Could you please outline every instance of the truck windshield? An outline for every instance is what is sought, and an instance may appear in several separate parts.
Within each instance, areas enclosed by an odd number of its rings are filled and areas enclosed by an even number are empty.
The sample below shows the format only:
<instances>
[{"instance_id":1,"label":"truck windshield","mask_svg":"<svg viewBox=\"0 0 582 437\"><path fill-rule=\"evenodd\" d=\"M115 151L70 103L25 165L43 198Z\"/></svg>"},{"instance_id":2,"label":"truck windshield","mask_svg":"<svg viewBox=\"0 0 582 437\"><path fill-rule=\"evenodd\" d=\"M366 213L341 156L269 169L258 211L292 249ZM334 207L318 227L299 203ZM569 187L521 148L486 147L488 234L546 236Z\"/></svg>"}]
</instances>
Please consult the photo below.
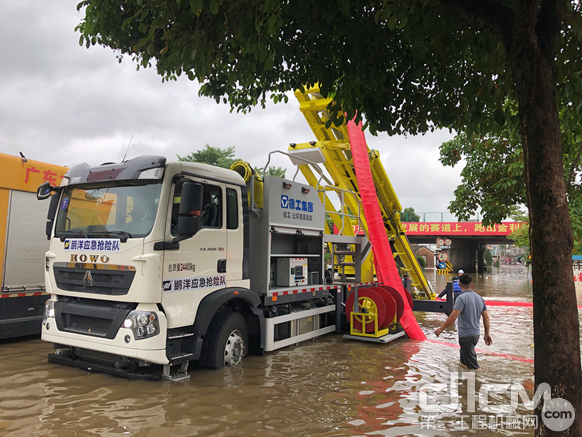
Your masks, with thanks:
<instances>
[{"instance_id":1,"label":"truck windshield","mask_svg":"<svg viewBox=\"0 0 582 437\"><path fill-rule=\"evenodd\" d=\"M159 203L162 183L155 184L100 187L66 187L61 198L55 231L56 237L107 237L138 238L147 236L151 231L154 223Z\"/></svg>"}]
</instances>

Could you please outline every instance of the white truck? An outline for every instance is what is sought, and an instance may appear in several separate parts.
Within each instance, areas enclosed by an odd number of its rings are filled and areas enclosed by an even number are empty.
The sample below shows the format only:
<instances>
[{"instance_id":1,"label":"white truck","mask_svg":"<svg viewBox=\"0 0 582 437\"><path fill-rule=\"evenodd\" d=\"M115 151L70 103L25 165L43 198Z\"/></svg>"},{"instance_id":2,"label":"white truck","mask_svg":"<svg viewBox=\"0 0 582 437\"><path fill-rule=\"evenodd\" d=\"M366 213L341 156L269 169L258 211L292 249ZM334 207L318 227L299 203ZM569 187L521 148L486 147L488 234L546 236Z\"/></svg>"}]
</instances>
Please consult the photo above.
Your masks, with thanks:
<instances>
[{"instance_id":1,"label":"white truck","mask_svg":"<svg viewBox=\"0 0 582 437\"><path fill-rule=\"evenodd\" d=\"M343 285L325 284L324 249L325 211L315 188L294 181L264 176L260 209L255 201L260 197L253 177L248 183L235 171L195 163L169 162L158 156L143 156L118 164L106 164L94 167L84 164L69 168L60 186L40 185L37 195L40 200L51 197L46 230L51 244L46 256L45 282L50 298L46 304L41 339L54 344L55 352L49 355L49 361L136 379L157 379L151 364L163 365L162 377L173 380L187 378L188 363L196 360L201 367L214 368L236 365L247 353L260 354L332 332L340 332L343 297L348 289ZM345 237L342 243L350 242L362 248L365 237Z\"/></svg>"}]
</instances>

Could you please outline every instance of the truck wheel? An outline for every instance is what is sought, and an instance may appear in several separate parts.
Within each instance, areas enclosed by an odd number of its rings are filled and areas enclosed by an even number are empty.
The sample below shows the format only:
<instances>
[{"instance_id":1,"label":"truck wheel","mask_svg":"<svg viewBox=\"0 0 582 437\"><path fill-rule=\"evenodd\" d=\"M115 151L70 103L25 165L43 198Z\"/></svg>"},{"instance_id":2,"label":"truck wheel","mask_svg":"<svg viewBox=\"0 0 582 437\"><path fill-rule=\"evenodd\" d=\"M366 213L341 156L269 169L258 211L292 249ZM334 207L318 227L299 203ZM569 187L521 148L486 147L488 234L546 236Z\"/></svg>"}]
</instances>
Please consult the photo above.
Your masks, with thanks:
<instances>
[{"instance_id":1,"label":"truck wheel","mask_svg":"<svg viewBox=\"0 0 582 437\"><path fill-rule=\"evenodd\" d=\"M201 354L200 363L200 367L215 369L234 366L240 363L243 357L246 356L248 347L248 335L246 323L244 318L241 314L232 312L226 312L215 315L204 338Z\"/></svg>"}]
</instances>

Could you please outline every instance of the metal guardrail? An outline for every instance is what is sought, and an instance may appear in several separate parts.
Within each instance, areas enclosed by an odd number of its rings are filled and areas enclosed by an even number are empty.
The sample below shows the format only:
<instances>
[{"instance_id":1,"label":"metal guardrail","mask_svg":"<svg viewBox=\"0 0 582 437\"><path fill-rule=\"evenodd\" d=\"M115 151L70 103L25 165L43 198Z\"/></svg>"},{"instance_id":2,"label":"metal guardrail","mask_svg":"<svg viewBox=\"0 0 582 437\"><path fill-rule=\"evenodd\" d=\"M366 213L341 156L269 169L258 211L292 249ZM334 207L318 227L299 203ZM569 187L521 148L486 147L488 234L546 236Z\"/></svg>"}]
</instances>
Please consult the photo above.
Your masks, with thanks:
<instances>
[{"instance_id":1,"label":"metal guardrail","mask_svg":"<svg viewBox=\"0 0 582 437\"><path fill-rule=\"evenodd\" d=\"M411 222L415 221L417 215L419 218L418 222L459 222L459 219L453 214L449 212L415 212L413 213L400 212L402 222ZM479 222L482 220L482 216L479 214L470 217L468 221L473 222Z\"/></svg>"},{"instance_id":2,"label":"metal guardrail","mask_svg":"<svg viewBox=\"0 0 582 437\"><path fill-rule=\"evenodd\" d=\"M449 212L420 212L408 213L401 211L400 214L400 218L402 222L415 222L417 217L419 222L480 222L483 220L483 216L481 214L477 214L472 216L467 220L460 221L455 215ZM508 218L502 221L505 222L514 222L515 220Z\"/></svg>"}]
</instances>

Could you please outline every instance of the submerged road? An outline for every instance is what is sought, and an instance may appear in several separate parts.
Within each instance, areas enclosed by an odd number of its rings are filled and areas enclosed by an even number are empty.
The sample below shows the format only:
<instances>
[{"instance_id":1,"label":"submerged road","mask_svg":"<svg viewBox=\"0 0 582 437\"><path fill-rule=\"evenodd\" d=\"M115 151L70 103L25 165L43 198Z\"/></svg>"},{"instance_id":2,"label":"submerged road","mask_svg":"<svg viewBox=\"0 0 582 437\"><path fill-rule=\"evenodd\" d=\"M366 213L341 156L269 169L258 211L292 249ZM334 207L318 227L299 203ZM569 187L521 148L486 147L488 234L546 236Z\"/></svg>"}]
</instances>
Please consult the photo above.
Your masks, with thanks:
<instances>
[{"instance_id":1,"label":"submerged road","mask_svg":"<svg viewBox=\"0 0 582 437\"><path fill-rule=\"evenodd\" d=\"M443 407L439 413L431 413L436 429L427 429L426 415L418 407L418 391L424 383L449 381L451 371L458 372L458 349L432 342L401 340L387 346L345 340L339 335L330 335L320 339L257 357L248 357L240 367L214 371L193 369L190 381L182 383L130 381L47 363L46 356L53 349L38 339L0 343L0 436L254 436L318 436L375 435L395 436L411 434L464 436L473 425L472 416L489 414L478 407L474 414L466 411L466 383L459 386L460 404L454 411ZM532 397L533 381L533 343L531 307L490 307L493 346L488 347L481 341L477 347L494 353L479 355L482 370L476 374L476 391L483 384L520 382ZM477 291L487 298L531 302L531 284L524 267L504 266L497 272L475 277ZM437 340L432 332L446 319L444 315L417 313L419 324L429 339ZM437 291L444 288L446 279L428 271L427 276ZM450 327L437 341L457 344L456 329ZM533 428L505 431L509 435L533 435ZM474 433L479 436L498 436L500 432L482 428ZM495 395L494 403L508 401L509 395ZM516 414L523 415L533 414L521 405ZM430 401L448 403L448 395ZM519 361L503 355L525 358Z\"/></svg>"}]
</instances>

